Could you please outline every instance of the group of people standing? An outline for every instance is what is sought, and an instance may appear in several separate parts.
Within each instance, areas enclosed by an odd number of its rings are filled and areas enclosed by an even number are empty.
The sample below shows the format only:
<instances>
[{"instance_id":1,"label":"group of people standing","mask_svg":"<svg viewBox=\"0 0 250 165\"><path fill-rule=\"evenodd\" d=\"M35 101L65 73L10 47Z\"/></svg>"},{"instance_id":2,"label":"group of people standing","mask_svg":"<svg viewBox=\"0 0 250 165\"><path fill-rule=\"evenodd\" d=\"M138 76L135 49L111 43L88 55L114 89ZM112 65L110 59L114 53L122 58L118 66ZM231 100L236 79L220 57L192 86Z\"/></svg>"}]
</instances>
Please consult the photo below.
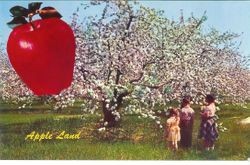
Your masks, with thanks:
<instances>
[{"instance_id":1,"label":"group of people standing","mask_svg":"<svg viewBox=\"0 0 250 165\"><path fill-rule=\"evenodd\" d=\"M174 108L170 109L169 116L166 122L165 133L165 137L168 142L171 149L177 150L178 149L178 145L179 141L182 148L190 148L192 145L192 134L193 130L194 116L195 112L194 111L191 107L191 97L187 96L183 98L180 109ZM205 99L206 104L205 105L201 107L201 111L200 114L201 120L199 132L198 137L199 139L203 139L204 148L207 150L214 150L214 143L218 137L218 133L216 121L215 116L216 109L215 104L215 96L208 94Z\"/></svg>"}]
</instances>

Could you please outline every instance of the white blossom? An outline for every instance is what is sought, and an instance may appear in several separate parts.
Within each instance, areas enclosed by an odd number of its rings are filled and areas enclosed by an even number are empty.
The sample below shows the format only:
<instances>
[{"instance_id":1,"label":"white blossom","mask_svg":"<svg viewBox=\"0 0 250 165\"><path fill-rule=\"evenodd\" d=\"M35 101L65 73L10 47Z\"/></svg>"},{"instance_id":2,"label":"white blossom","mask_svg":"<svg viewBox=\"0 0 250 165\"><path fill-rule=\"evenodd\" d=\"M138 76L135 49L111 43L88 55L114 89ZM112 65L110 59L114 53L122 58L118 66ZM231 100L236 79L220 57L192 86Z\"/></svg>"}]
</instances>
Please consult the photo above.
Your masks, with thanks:
<instances>
[{"instance_id":1,"label":"white blossom","mask_svg":"<svg viewBox=\"0 0 250 165\"><path fill-rule=\"evenodd\" d=\"M102 127L97 130L100 132L102 132L106 130L106 128L104 127Z\"/></svg>"}]
</instances>

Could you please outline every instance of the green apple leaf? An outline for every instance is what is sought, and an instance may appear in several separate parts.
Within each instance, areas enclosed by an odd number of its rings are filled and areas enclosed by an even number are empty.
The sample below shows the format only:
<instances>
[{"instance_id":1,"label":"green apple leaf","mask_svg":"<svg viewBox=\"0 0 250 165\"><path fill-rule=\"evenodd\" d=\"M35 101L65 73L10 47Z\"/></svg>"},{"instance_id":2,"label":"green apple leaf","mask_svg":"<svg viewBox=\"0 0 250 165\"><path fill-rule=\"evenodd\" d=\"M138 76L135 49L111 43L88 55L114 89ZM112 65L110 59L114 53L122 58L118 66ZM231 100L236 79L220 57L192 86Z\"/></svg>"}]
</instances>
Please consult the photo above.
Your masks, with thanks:
<instances>
[{"instance_id":1,"label":"green apple leaf","mask_svg":"<svg viewBox=\"0 0 250 165\"><path fill-rule=\"evenodd\" d=\"M21 6L15 6L11 8L10 11L14 17L23 17L21 16L27 17L29 13L29 10Z\"/></svg>"},{"instance_id":2,"label":"green apple leaf","mask_svg":"<svg viewBox=\"0 0 250 165\"><path fill-rule=\"evenodd\" d=\"M61 18L62 16L55 8L51 7L45 7L41 9L39 14L42 19L52 18L56 17L57 18Z\"/></svg>"},{"instance_id":3,"label":"green apple leaf","mask_svg":"<svg viewBox=\"0 0 250 165\"><path fill-rule=\"evenodd\" d=\"M42 4L42 2L31 2L33 3L29 3L28 6L29 12L34 13L36 12L36 10L40 9L40 8Z\"/></svg>"},{"instance_id":4,"label":"green apple leaf","mask_svg":"<svg viewBox=\"0 0 250 165\"><path fill-rule=\"evenodd\" d=\"M7 23L8 26L13 29L14 28L21 25L28 23L24 17L14 17L11 21Z\"/></svg>"}]
</instances>

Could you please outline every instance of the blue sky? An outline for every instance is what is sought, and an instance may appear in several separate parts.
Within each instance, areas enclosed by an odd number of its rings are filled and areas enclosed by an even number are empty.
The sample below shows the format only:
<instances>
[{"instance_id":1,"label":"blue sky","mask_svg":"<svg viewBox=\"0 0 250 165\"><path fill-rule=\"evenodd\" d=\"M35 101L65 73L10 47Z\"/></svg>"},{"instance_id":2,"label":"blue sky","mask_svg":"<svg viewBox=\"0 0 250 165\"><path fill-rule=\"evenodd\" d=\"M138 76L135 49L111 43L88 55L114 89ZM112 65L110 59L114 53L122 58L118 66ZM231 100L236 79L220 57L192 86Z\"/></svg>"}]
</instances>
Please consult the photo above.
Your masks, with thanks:
<instances>
[{"instance_id":1,"label":"blue sky","mask_svg":"<svg viewBox=\"0 0 250 165\"><path fill-rule=\"evenodd\" d=\"M229 31L239 33L243 33L239 39L242 43L240 50L244 55L250 55L250 1L139 1L143 5L158 9L165 10L166 16L171 19L177 19L180 15L180 10L183 9L184 15L186 18L191 15L191 13L198 17L202 16L205 10L207 14L208 19L205 24L206 29L209 29L209 27L213 27L217 29L222 32ZM30 1L0 1L0 42L6 44L9 34L12 31L6 25L7 22L11 20L9 9L16 5L27 6ZM71 19L72 13L76 10L80 3L88 3L85 1L40 1L43 2L43 7L48 6L52 6L56 8L63 16L64 20L69 23ZM92 15L97 14L101 10L96 9L94 10L88 10L81 13L84 15Z\"/></svg>"}]
</instances>

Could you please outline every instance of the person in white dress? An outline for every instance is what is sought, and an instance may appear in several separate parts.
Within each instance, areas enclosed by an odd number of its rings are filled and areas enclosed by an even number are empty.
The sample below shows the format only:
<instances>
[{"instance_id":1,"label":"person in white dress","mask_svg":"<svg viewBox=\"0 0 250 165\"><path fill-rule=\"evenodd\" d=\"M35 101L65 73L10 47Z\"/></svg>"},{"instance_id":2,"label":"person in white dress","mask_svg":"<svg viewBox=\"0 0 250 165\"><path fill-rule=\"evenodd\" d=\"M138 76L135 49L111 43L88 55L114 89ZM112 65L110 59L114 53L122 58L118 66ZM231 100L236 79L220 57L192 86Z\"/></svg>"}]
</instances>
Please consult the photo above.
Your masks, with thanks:
<instances>
[{"instance_id":1,"label":"person in white dress","mask_svg":"<svg viewBox=\"0 0 250 165\"><path fill-rule=\"evenodd\" d=\"M166 139L168 143L170 148L174 150L178 150L178 143L180 140L180 132L179 121L180 121L178 109L171 109L170 112L169 117L166 122L165 133L166 131Z\"/></svg>"}]
</instances>

